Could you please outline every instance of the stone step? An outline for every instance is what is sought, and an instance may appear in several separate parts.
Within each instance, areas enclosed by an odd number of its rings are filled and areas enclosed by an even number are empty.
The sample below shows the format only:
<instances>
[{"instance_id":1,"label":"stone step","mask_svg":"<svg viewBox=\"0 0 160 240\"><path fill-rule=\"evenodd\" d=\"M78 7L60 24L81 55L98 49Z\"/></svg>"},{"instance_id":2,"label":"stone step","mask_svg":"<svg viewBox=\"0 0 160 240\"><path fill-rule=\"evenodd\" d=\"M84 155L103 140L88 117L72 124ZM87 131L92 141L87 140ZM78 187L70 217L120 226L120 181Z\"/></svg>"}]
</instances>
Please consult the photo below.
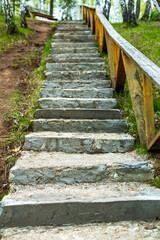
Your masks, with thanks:
<instances>
[{"instance_id":1,"label":"stone step","mask_svg":"<svg viewBox=\"0 0 160 240\"><path fill-rule=\"evenodd\" d=\"M53 42L52 44L52 48L74 48L72 47L77 48L85 48L83 47L89 48L93 48L95 47L95 43L94 42L84 43L73 43L71 44L67 42L59 43L57 43ZM98 55L100 55L99 53Z\"/></svg>"},{"instance_id":2,"label":"stone step","mask_svg":"<svg viewBox=\"0 0 160 240\"><path fill-rule=\"evenodd\" d=\"M62 26L62 25L66 26L67 25L72 25L70 26L75 25L75 26L82 25L86 25L86 23L80 20L63 20L65 21L61 21L58 26Z\"/></svg>"},{"instance_id":3,"label":"stone step","mask_svg":"<svg viewBox=\"0 0 160 240\"><path fill-rule=\"evenodd\" d=\"M74 43L79 42L94 42L94 37L92 36L84 36L86 37L82 36L78 36L80 37L74 36L69 37L71 38L58 38L56 36L53 40L53 42L64 42L64 39L65 39L65 42L71 42L69 43L76 42Z\"/></svg>"},{"instance_id":4,"label":"stone step","mask_svg":"<svg viewBox=\"0 0 160 240\"><path fill-rule=\"evenodd\" d=\"M98 240L126 240L130 239L135 240L140 240L144 239L149 240L153 240L159 239L160 225L160 221L158 220L150 221L125 221L104 223L93 223L68 226L44 226L34 227L34 226L26 228L27 227L19 228L21 227L11 228L3 228L1 231L2 236L2 240L19 240L24 239L22 240L34 239L38 239L49 240L53 239L60 240L82 240L86 239L93 240L93 239Z\"/></svg>"},{"instance_id":5,"label":"stone step","mask_svg":"<svg viewBox=\"0 0 160 240\"><path fill-rule=\"evenodd\" d=\"M109 77L106 71L98 70L93 70L91 71L63 71L49 72L45 72L46 80L53 80L54 78L54 81L61 80L61 81L66 80L81 80L79 81L91 80L95 82L100 79L100 80L109 79Z\"/></svg>"},{"instance_id":6,"label":"stone step","mask_svg":"<svg viewBox=\"0 0 160 240\"><path fill-rule=\"evenodd\" d=\"M48 132L46 131L44 132L37 132L31 133L25 136L25 140L24 149L26 150L41 151L54 152L52 151L71 153L102 153L115 152L113 153L121 152L125 152L133 150L134 146L135 139L128 134L121 133L119 134L111 133L66 133Z\"/></svg>"},{"instance_id":7,"label":"stone step","mask_svg":"<svg viewBox=\"0 0 160 240\"><path fill-rule=\"evenodd\" d=\"M104 61L102 58L98 57L90 57L92 56L85 57L87 56L82 57L78 56L80 57L75 57L73 53L73 56L68 57L68 55L63 57L59 55L61 55L61 54L57 55L51 55L46 58L46 62L49 63L72 63L76 65L77 63L81 66L80 69L82 68L81 64L82 63L83 63L83 67L84 65L88 65L88 63L93 63L96 65L91 68L96 69L98 69L100 64L98 63L104 63L102 64L103 68L105 68ZM84 66L83 68L84 70ZM87 64L84 64L85 63ZM87 67L88 69L88 66Z\"/></svg>"},{"instance_id":8,"label":"stone step","mask_svg":"<svg viewBox=\"0 0 160 240\"><path fill-rule=\"evenodd\" d=\"M57 185L52 185L28 186L17 188L16 191L9 195L4 197L1 206L1 210L0 227L13 227L18 226L22 227L27 226L41 226L79 224L102 222L132 221L151 220L160 219L160 190L146 184L138 183L116 183L102 184L96 183L90 184L86 184L65 186Z\"/></svg>"},{"instance_id":9,"label":"stone step","mask_svg":"<svg viewBox=\"0 0 160 240\"><path fill-rule=\"evenodd\" d=\"M80 25L58 25L56 32L57 31L61 30L64 31L62 30L67 31L78 31L76 30L81 31L90 30L87 25L83 25L79 26Z\"/></svg>"},{"instance_id":10,"label":"stone step","mask_svg":"<svg viewBox=\"0 0 160 240\"><path fill-rule=\"evenodd\" d=\"M104 59L102 58L100 58L100 54L98 53L77 53L69 54L65 53L67 54L51 54L46 57L46 61L49 62L51 60L58 59L56 60L63 59L74 58L74 59L78 58L81 59L88 58L86 59L95 58L102 60Z\"/></svg>"},{"instance_id":11,"label":"stone step","mask_svg":"<svg viewBox=\"0 0 160 240\"><path fill-rule=\"evenodd\" d=\"M32 121L33 132L45 131L62 132L73 132L98 133L122 133L127 131L127 126L126 121L122 119L120 120L108 120L88 119L84 120L80 119L37 119Z\"/></svg>"},{"instance_id":12,"label":"stone step","mask_svg":"<svg viewBox=\"0 0 160 240\"><path fill-rule=\"evenodd\" d=\"M105 70L105 66L104 62L99 62L95 64L96 63L81 63L83 62L77 63L70 63L66 62L68 63L47 63L46 66L46 72L64 71L86 71L97 70L101 70L101 71Z\"/></svg>"},{"instance_id":13,"label":"stone step","mask_svg":"<svg viewBox=\"0 0 160 240\"><path fill-rule=\"evenodd\" d=\"M37 109L35 115L36 118L43 118L50 119L54 118L59 119L59 118L68 119L121 119L122 117L120 110L116 109L111 109L107 110L103 109L103 110L92 109L86 110L88 109L77 109L78 108L74 109Z\"/></svg>"},{"instance_id":14,"label":"stone step","mask_svg":"<svg viewBox=\"0 0 160 240\"><path fill-rule=\"evenodd\" d=\"M70 32L72 31L65 33L67 32L59 32L55 31L57 32L53 35L53 41L54 43L54 39L59 38L57 39L61 38L65 39L67 38L78 37L76 38L80 37L83 38L87 37L91 37L94 41L94 37L91 32L92 31L82 31L84 32L80 31L79 33L74 31Z\"/></svg>"},{"instance_id":15,"label":"stone step","mask_svg":"<svg viewBox=\"0 0 160 240\"><path fill-rule=\"evenodd\" d=\"M25 151L27 152L22 152L22 156L16 162L15 166L10 170L9 181L14 184L19 185L26 185L51 184L60 183L67 184L103 182L103 183L112 182L144 182L148 181L154 177L154 168L152 162L144 160L142 156L137 155L136 152L126 153L125 154L119 153L98 154L94 155L90 154L72 154L56 152L51 153L43 152L38 153L36 152L29 152Z\"/></svg>"},{"instance_id":16,"label":"stone step","mask_svg":"<svg viewBox=\"0 0 160 240\"><path fill-rule=\"evenodd\" d=\"M57 54L72 53L98 53L98 51L96 47L87 47L89 48L81 47L77 47L79 46L75 47L74 46L72 47L73 42L70 47L54 48L51 49L51 54Z\"/></svg>"},{"instance_id":17,"label":"stone step","mask_svg":"<svg viewBox=\"0 0 160 240\"><path fill-rule=\"evenodd\" d=\"M87 43L89 38L91 40L94 42L95 40L93 35L86 33L82 32L81 34L72 33L74 34L66 33L55 33L53 37L53 41L52 39L53 43L55 39L64 40L67 42L70 40L70 41L75 40L77 41L75 42L81 42L83 40L84 43L85 39Z\"/></svg>"},{"instance_id":18,"label":"stone step","mask_svg":"<svg viewBox=\"0 0 160 240\"><path fill-rule=\"evenodd\" d=\"M80 28L76 29L71 28L73 29L70 28L69 31L67 27L67 29L65 28L58 28L56 31L56 35L57 33L60 34L67 34L65 33L73 35L71 34L78 34L76 35L80 34L84 34L89 35L87 34L92 34L92 32L88 29L82 28L84 29ZM54 38L54 35L53 36Z\"/></svg>"},{"instance_id":19,"label":"stone step","mask_svg":"<svg viewBox=\"0 0 160 240\"><path fill-rule=\"evenodd\" d=\"M97 88L97 89L108 88L111 86L111 82L110 80L106 81L108 80L90 81L88 80L84 81L74 80L70 81L64 80L66 81L56 80L54 81L52 80L48 81L44 81L43 84L45 90L49 90L53 88L70 89L88 89L86 88L90 89Z\"/></svg>"},{"instance_id":20,"label":"stone step","mask_svg":"<svg viewBox=\"0 0 160 240\"><path fill-rule=\"evenodd\" d=\"M47 108L76 108L95 109L109 109L116 108L117 104L117 103L116 99L112 98L105 99L101 98L90 98L92 99L86 98L60 98L56 97L52 98L51 97L49 98L40 98L38 101L39 106L44 109Z\"/></svg>"},{"instance_id":21,"label":"stone step","mask_svg":"<svg viewBox=\"0 0 160 240\"><path fill-rule=\"evenodd\" d=\"M41 90L41 94L42 98L51 97L58 97L75 98L108 98L113 97L113 89L109 88L103 89L98 89L94 88L90 89L60 89L62 88L50 89L42 88Z\"/></svg>"}]
</instances>

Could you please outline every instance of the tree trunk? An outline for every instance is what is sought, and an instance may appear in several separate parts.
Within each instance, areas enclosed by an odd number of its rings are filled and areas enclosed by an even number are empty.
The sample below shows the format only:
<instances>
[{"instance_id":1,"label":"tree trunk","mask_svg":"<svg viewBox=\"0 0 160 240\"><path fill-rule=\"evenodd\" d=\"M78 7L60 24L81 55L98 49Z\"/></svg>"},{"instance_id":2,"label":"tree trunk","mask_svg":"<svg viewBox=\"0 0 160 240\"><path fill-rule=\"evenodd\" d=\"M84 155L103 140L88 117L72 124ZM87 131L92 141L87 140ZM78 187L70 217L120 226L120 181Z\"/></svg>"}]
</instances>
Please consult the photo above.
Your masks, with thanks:
<instances>
[{"instance_id":1,"label":"tree trunk","mask_svg":"<svg viewBox=\"0 0 160 240\"><path fill-rule=\"evenodd\" d=\"M26 10L26 0L21 0L20 3L20 11L21 25L22 27L27 28L26 15L27 11Z\"/></svg>"},{"instance_id":2,"label":"tree trunk","mask_svg":"<svg viewBox=\"0 0 160 240\"><path fill-rule=\"evenodd\" d=\"M150 12L151 8L151 2L152 1L148 0L146 2L144 15L143 15L142 19L149 19Z\"/></svg>"},{"instance_id":3,"label":"tree trunk","mask_svg":"<svg viewBox=\"0 0 160 240\"><path fill-rule=\"evenodd\" d=\"M159 12L158 18L160 21L160 0L153 0L154 5L158 12Z\"/></svg>"},{"instance_id":4,"label":"tree trunk","mask_svg":"<svg viewBox=\"0 0 160 240\"><path fill-rule=\"evenodd\" d=\"M123 22L128 22L128 13L127 9L126 2L125 0L120 0L120 4L122 9L122 12Z\"/></svg>"},{"instance_id":5,"label":"tree trunk","mask_svg":"<svg viewBox=\"0 0 160 240\"><path fill-rule=\"evenodd\" d=\"M111 5L111 0L105 0L104 6L103 9L103 13L108 20L109 20L110 9Z\"/></svg>"},{"instance_id":6,"label":"tree trunk","mask_svg":"<svg viewBox=\"0 0 160 240\"><path fill-rule=\"evenodd\" d=\"M100 0L96 0L96 5L100 6Z\"/></svg>"},{"instance_id":7,"label":"tree trunk","mask_svg":"<svg viewBox=\"0 0 160 240\"><path fill-rule=\"evenodd\" d=\"M134 11L134 0L128 0L128 22L130 26L132 24L137 25L136 20L136 19Z\"/></svg>"},{"instance_id":8,"label":"tree trunk","mask_svg":"<svg viewBox=\"0 0 160 240\"><path fill-rule=\"evenodd\" d=\"M7 33L11 34L18 33L18 30L15 24L12 11L11 12L11 7L10 0L2 0L2 10L3 14L7 29Z\"/></svg>"},{"instance_id":9,"label":"tree trunk","mask_svg":"<svg viewBox=\"0 0 160 240\"><path fill-rule=\"evenodd\" d=\"M141 0L137 0L136 11L136 19L140 18L139 17L140 11Z\"/></svg>"},{"instance_id":10,"label":"tree trunk","mask_svg":"<svg viewBox=\"0 0 160 240\"><path fill-rule=\"evenodd\" d=\"M50 15L53 16L53 0L50 0Z\"/></svg>"}]
</instances>

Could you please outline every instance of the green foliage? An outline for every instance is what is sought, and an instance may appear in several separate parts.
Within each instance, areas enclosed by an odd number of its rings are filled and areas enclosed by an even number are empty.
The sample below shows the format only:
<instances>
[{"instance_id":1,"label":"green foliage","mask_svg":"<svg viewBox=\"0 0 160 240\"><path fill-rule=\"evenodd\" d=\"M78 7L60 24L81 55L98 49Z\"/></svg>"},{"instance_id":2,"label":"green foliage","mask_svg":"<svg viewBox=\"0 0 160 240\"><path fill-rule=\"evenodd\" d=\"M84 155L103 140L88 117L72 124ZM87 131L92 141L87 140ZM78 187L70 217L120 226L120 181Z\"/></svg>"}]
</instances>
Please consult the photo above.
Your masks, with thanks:
<instances>
[{"instance_id":1,"label":"green foliage","mask_svg":"<svg viewBox=\"0 0 160 240\"><path fill-rule=\"evenodd\" d=\"M44 72L46 64L46 56L49 54L51 46L51 36L47 41L45 45L45 48L42 55L41 62L40 66L31 73L31 76L27 83L30 90L30 94L27 97L23 95L19 90L15 91L13 95L11 97L12 111L8 114L7 112L7 115L6 120L10 122L12 126L12 130L10 134L9 135L5 137L4 148L8 146L17 147L17 146L21 146L23 144L25 135L27 134L30 129L31 125L31 120L33 119L36 108L37 109L38 105L37 101L40 97L40 89L42 85L42 83L45 77L44 76ZM34 59L35 55L33 52L33 57ZM11 163L14 159L10 159Z\"/></svg>"},{"instance_id":2,"label":"green foliage","mask_svg":"<svg viewBox=\"0 0 160 240\"><path fill-rule=\"evenodd\" d=\"M135 146L138 154L142 154L143 155L148 153L147 147L140 144L139 141L136 141L136 142Z\"/></svg>"},{"instance_id":3,"label":"green foliage","mask_svg":"<svg viewBox=\"0 0 160 240\"><path fill-rule=\"evenodd\" d=\"M18 28L19 32L19 34L11 34L13 35L8 34L6 29L4 20L2 15L0 15L0 53L7 50L15 45L22 44L22 43L27 44L27 42L26 38L32 31L32 29L30 28L24 28L20 27L19 22L19 18L17 18L16 17L15 22Z\"/></svg>"},{"instance_id":4,"label":"green foliage","mask_svg":"<svg viewBox=\"0 0 160 240\"><path fill-rule=\"evenodd\" d=\"M154 177L156 178L150 181L150 182L152 185L158 187L156 188L160 188L160 176L156 176L158 177Z\"/></svg>"},{"instance_id":5,"label":"green foliage","mask_svg":"<svg viewBox=\"0 0 160 240\"><path fill-rule=\"evenodd\" d=\"M157 21L158 19L159 12L157 11L153 11L152 13L151 11L150 19L154 21Z\"/></svg>"}]
</instances>

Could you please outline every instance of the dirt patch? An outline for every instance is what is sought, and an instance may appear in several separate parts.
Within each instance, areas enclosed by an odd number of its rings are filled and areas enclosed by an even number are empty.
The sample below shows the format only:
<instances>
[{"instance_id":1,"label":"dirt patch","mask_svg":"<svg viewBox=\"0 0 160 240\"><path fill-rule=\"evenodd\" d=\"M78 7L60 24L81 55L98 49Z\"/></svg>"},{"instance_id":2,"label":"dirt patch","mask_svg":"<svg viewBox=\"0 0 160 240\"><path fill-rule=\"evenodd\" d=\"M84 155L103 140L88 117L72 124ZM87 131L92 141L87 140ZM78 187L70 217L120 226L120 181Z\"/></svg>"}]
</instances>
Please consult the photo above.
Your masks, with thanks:
<instances>
[{"instance_id":1,"label":"dirt patch","mask_svg":"<svg viewBox=\"0 0 160 240\"><path fill-rule=\"evenodd\" d=\"M9 99L16 89L20 90L24 94L28 94L29 89L27 89L27 85L26 81L29 75L29 73L39 66L41 59L41 53L45 43L47 39L52 33L56 29L51 26L52 24L51 22L43 21L36 21L28 20L28 25L34 30L27 39L29 43L15 46L7 51L0 55L0 115L0 145L4 139L3 137L11 131L11 127L10 123L6 121L6 113L10 111L11 108ZM0 193L7 188L7 176L8 172L5 168L5 162L7 158L6 154L1 149L0 152ZM30 51L36 52L36 57L31 60L31 64L25 64L24 60Z\"/></svg>"}]
</instances>

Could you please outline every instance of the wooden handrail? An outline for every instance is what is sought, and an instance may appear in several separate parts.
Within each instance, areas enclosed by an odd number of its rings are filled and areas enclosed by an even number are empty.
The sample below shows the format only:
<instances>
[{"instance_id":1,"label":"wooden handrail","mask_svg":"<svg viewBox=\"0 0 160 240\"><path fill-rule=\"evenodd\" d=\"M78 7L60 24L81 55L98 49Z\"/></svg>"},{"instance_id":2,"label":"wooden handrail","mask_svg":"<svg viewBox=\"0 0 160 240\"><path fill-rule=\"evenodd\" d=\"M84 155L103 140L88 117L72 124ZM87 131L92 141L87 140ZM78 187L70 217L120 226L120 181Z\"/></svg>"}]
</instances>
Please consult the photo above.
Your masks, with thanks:
<instances>
[{"instance_id":1,"label":"wooden handrail","mask_svg":"<svg viewBox=\"0 0 160 240\"><path fill-rule=\"evenodd\" d=\"M99 45L100 52L107 50L110 68L112 82L113 88L119 91L124 88L125 80L127 78L130 93L134 112L137 124L138 131L141 144L146 144L149 150L160 148L160 131L155 137L154 112L152 90L152 83L156 85L160 90L160 68L139 51L121 36L115 30L103 14L102 8L98 7L91 7L87 5L83 5L83 18L86 22L91 27L92 33L95 33L95 38ZM138 71L138 68L140 68L142 72L142 82L140 79Z\"/></svg>"}]
</instances>

